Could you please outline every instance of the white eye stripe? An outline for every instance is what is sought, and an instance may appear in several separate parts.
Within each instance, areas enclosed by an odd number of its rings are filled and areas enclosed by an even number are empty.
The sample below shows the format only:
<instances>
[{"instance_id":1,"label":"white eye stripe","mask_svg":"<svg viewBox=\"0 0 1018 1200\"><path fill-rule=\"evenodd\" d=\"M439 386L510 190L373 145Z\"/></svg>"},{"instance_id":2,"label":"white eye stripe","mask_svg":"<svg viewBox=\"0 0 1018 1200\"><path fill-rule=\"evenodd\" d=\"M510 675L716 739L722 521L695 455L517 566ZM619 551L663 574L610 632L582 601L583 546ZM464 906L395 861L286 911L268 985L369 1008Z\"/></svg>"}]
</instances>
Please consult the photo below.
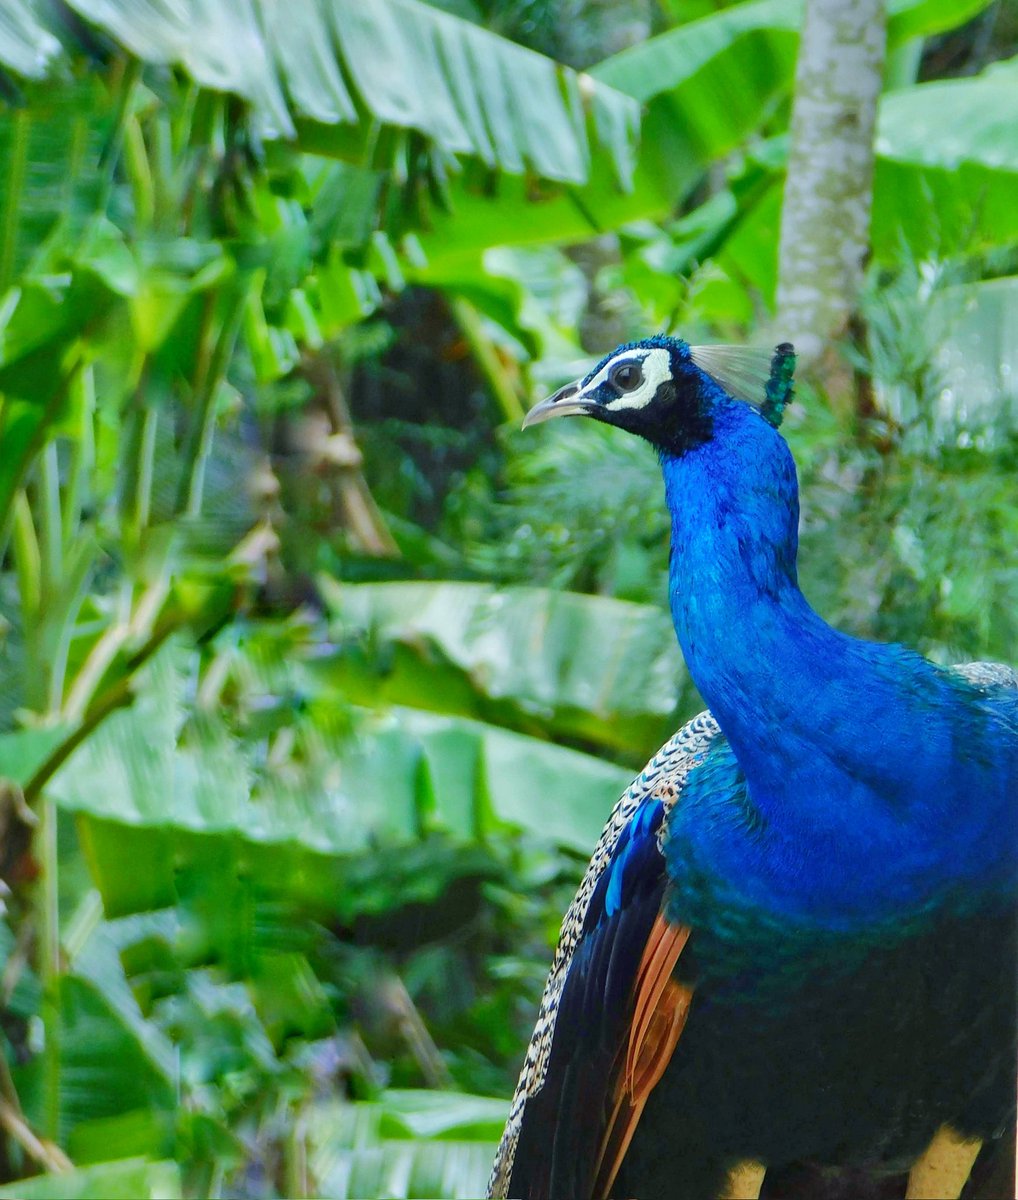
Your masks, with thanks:
<instances>
[{"instance_id":1,"label":"white eye stripe","mask_svg":"<svg viewBox=\"0 0 1018 1200\"><path fill-rule=\"evenodd\" d=\"M663 348L653 348L645 351L628 351L613 357L583 389L584 394L594 391L609 379L611 372L622 363L637 362L642 366L643 382L636 389L605 401L611 410L636 409L646 406L653 398L660 384L672 376L670 352Z\"/></svg>"},{"instance_id":2,"label":"white eye stripe","mask_svg":"<svg viewBox=\"0 0 1018 1200\"><path fill-rule=\"evenodd\" d=\"M622 363L630 362L643 364L649 356L650 352L633 350L613 356L610 360L609 359L601 369L582 389L584 393L596 389L607 380L611 372Z\"/></svg>"}]
</instances>

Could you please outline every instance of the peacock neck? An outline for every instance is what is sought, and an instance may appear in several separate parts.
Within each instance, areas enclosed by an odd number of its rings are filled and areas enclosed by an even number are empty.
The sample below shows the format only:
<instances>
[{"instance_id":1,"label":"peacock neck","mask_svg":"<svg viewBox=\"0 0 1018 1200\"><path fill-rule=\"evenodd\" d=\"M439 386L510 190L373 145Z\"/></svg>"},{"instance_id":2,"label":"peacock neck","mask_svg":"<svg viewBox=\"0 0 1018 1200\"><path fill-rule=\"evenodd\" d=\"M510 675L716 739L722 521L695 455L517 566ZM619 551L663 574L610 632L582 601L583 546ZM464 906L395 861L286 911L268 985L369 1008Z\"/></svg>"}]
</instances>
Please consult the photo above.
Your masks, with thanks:
<instances>
[{"instance_id":1,"label":"peacock neck","mask_svg":"<svg viewBox=\"0 0 1018 1200\"><path fill-rule=\"evenodd\" d=\"M796 757L821 736L833 741L834 757L850 769L854 738L842 720L824 724L823 711L834 706L830 684L864 668L854 649L860 644L829 627L810 607L799 588L796 573L798 498L794 464L781 436L745 405L731 406L715 415L715 436L704 445L680 457L661 455L667 499L672 521L670 600L675 628L690 674L728 738L753 792L765 803L766 798L786 798L797 777Z\"/></svg>"},{"instance_id":2,"label":"peacock neck","mask_svg":"<svg viewBox=\"0 0 1018 1200\"><path fill-rule=\"evenodd\" d=\"M714 879L733 881L752 903L835 926L911 909L918 912L938 889L968 887L974 879L1014 880L1014 842L998 834L1011 820L1016 751L1010 728L987 719L986 701L956 678L903 647L861 641L832 629L809 607L796 580L798 505L794 465L784 441L750 408L733 404L714 413L712 439L680 456L661 455L672 528L670 596L674 625L691 675L726 736L729 750L691 777L683 803L670 815L668 859L676 878L683 877L685 854ZM723 786L710 772L727 764L738 770ZM972 798L978 796L984 820L972 821Z\"/></svg>"}]
</instances>

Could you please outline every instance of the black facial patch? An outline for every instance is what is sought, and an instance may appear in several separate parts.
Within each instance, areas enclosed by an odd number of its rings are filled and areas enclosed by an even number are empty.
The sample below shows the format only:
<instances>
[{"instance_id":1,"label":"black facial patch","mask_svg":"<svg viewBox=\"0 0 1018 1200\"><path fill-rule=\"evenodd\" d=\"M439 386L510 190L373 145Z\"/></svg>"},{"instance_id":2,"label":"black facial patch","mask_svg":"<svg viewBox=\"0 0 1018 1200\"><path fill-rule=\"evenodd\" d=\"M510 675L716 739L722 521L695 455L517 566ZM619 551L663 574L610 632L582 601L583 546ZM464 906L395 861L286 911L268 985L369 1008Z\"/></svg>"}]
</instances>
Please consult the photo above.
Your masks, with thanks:
<instances>
[{"instance_id":1,"label":"black facial patch","mask_svg":"<svg viewBox=\"0 0 1018 1200\"><path fill-rule=\"evenodd\" d=\"M673 376L660 384L652 401L638 408L614 407L610 401L622 391L611 377L599 388L601 403L588 414L596 419L635 434L649 442L660 452L677 458L713 437L713 421L710 398L704 394L703 377L690 363L680 367L681 374L678 380Z\"/></svg>"},{"instance_id":2,"label":"black facial patch","mask_svg":"<svg viewBox=\"0 0 1018 1200\"><path fill-rule=\"evenodd\" d=\"M673 378L660 385L652 402L641 412L645 417L644 427L632 430L648 440L661 452L678 458L692 449L709 441L713 436L713 419L708 399L704 394L698 374L691 370L679 382Z\"/></svg>"}]
</instances>

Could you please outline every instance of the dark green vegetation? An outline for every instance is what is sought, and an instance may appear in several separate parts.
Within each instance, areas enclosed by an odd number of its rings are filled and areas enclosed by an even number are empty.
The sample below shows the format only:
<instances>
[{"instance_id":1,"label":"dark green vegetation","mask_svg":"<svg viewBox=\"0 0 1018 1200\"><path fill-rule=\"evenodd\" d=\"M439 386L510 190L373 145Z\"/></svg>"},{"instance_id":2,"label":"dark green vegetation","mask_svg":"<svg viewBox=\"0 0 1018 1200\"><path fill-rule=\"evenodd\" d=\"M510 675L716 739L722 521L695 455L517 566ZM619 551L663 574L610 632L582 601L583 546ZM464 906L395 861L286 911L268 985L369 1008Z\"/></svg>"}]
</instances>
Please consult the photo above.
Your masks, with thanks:
<instances>
[{"instance_id":1,"label":"dark green vegetation","mask_svg":"<svg viewBox=\"0 0 1018 1200\"><path fill-rule=\"evenodd\" d=\"M588 426L517 434L524 407L613 343L673 320L691 340L766 338L799 7L789 0L755 0L723 10L685 0L630 11L635 31L656 35L613 57L600 6L309 3L298 20L288 5L186 2L182 25L130 0L0 1L0 856L4 881L0 1171L6 1180L74 1164L74 1176L9 1183L7 1195L471 1196L480 1193L512 1084L560 918L607 810L631 771L695 707L663 606L666 526L655 462L640 445ZM803 588L829 619L857 633L912 642L937 659L1013 658L1018 640L1018 257L1018 65L1013 14L982 1L897 0L891 5L889 85L880 115L867 345L851 351L856 393L802 390L785 423L804 477ZM590 72L594 83L510 42L513 36Z\"/></svg>"}]
</instances>

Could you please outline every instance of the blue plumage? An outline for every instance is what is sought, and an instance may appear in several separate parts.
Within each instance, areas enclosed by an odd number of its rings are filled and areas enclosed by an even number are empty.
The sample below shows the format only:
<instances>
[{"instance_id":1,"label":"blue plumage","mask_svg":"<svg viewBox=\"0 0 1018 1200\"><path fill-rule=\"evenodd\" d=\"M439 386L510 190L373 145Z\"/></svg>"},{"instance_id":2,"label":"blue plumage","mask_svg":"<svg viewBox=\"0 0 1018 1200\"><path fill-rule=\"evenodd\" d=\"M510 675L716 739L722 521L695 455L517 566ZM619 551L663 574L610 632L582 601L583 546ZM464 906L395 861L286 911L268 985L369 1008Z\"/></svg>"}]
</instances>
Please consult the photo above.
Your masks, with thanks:
<instances>
[{"instance_id":1,"label":"blue plumage","mask_svg":"<svg viewBox=\"0 0 1018 1200\"><path fill-rule=\"evenodd\" d=\"M744 831L705 818L719 790L693 781L673 820L676 834L726 878L739 878L747 902L834 925L878 920L921 907L952 888L1012 889L1018 870L1018 840L1000 835L1013 827L1018 776L1017 692L990 695L902 647L864 642L833 630L809 607L795 580L798 510L794 464L781 436L749 406L713 395L714 437L695 454L662 457L666 497L672 518L670 598L676 632L691 675L723 730L747 782L742 787L755 818Z\"/></svg>"},{"instance_id":2,"label":"blue plumage","mask_svg":"<svg viewBox=\"0 0 1018 1200\"><path fill-rule=\"evenodd\" d=\"M619 802L563 927L562 938L493 1174L491 1195L562 1200L613 1195L701 1200L755 1179L761 1196L821 1195L831 1185L847 1196L901 1196L911 1167L910 1196L926 1194L948 1152L960 1191L979 1146L959 1147L958 1136L991 1143L1015 1118L1018 676L999 666L942 669L903 647L863 642L832 629L807 605L796 580L798 501L794 462L776 427L791 389L791 349L778 348L757 409L732 395L754 376L750 359L658 336L622 347L529 414L528 424L556 415L585 414L647 438L659 453L672 526L669 595L676 633L692 677L712 710L677 735ZM968 1195L993 1164L982 1153Z\"/></svg>"},{"instance_id":3,"label":"blue plumage","mask_svg":"<svg viewBox=\"0 0 1018 1200\"><path fill-rule=\"evenodd\" d=\"M664 805L659 801L648 801L639 808L631 821L623 831L610 864L603 874L588 913L588 923L592 923L600 901L603 905L604 915L610 917L625 905L631 894L634 884L644 874L641 870L658 852L657 839L664 815ZM603 901L600 891L603 884Z\"/></svg>"}]
</instances>

